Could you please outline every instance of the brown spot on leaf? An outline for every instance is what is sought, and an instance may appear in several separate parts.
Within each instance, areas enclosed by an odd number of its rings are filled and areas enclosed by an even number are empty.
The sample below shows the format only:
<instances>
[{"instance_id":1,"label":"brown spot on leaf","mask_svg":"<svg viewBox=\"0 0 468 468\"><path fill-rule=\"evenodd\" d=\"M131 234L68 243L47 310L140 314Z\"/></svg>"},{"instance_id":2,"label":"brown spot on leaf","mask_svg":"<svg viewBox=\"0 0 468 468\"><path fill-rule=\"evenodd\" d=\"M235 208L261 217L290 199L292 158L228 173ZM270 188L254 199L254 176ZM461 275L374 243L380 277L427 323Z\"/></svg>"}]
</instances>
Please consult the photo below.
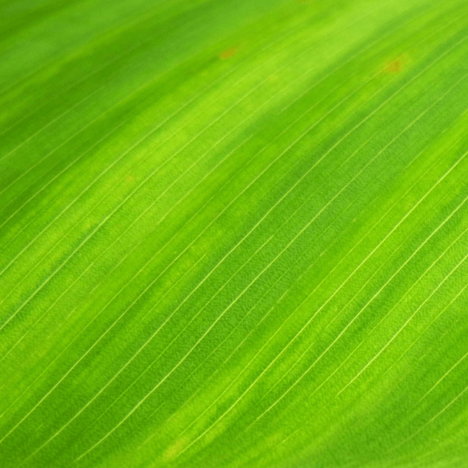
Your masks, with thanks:
<instances>
[{"instance_id":1,"label":"brown spot on leaf","mask_svg":"<svg viewBox=\"0 0 468 468\"><path fill-rule=\"evenodd\" d=\"M397 60L394 60L387 65L386 70L390 73L399 73L402 69L402 65L401 61Z\"/></svg>"},{"instance_id":2,"label":"brown spot on leaf","mask_svg":"<svg viewBox=\"0 0 468 468\"><path fill-rule=\"evenodd\" d=\"M406 67L408 63L408 57L405 55L402 56L397 58L387 63L385 67L385 72L393 74L397 74L403 71Z\"/></svg>"},{"instance_id":3,"label":"brown spot on leaf","mask_svg":"<svg viewBox=\"0 0 468 468\"><path fill-rule=\"evenodd\" d=\"M227 59L235 55L237 51L237 48L233 47L233 48L228 49L221 53L220 56L221 59Z\"/></svg>"}]
</instances>

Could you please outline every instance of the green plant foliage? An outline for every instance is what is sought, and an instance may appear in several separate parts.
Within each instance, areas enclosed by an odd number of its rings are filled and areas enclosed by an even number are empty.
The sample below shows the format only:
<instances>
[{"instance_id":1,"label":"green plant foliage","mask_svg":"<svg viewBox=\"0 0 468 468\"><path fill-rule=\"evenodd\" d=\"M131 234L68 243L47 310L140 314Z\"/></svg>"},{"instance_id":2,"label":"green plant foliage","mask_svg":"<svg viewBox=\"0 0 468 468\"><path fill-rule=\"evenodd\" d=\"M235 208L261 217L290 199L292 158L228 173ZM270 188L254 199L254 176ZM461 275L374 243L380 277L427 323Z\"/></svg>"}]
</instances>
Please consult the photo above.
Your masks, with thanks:
<instances>
[{"instance_id":1,"label":"green plant foliage","mask_svg":"<svg viewBox=\"0 0 468 468\"><path fill-rule=\"evenodd\" d=\"M468 467L468 2L459 0L0 0L0 468L263 467L267 468Z\"/></svg>"}]
</instances>

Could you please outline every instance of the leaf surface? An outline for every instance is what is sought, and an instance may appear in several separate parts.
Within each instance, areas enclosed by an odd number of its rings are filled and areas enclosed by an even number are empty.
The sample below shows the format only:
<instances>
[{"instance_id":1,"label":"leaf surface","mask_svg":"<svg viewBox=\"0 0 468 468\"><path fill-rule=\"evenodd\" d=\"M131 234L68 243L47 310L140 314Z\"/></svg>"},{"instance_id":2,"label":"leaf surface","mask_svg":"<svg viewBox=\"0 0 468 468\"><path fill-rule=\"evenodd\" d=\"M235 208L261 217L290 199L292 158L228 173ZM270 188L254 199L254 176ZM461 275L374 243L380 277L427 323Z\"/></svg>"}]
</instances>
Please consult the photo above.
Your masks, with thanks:
<instances>
[{"instance_id":1,"label":"leaf surface","mask_svg":"<svg viewBox=\"0 0 468 468\"><path fill-rule=\"evenodd\" d=\"M468 277L468 4L462 0L140 0L124 1L0 0L0 467L320 467L468 467L468 322L466 317Z\"/></svg>"}]
</instances>

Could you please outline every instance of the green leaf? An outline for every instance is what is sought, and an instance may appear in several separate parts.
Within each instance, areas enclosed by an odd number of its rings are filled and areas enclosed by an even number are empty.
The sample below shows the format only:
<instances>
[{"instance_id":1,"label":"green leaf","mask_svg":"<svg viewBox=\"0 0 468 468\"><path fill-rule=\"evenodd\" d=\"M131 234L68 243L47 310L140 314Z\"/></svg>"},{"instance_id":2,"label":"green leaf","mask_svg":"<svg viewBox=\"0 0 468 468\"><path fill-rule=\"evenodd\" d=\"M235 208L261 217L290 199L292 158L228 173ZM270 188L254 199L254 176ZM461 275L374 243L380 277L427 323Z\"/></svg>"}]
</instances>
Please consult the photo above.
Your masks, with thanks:
<instances>
[{"instance_id":1,"label":"green leaf","mask_svg":"<svg viewBox=\"0 0 468 468\"><path fill-rule=\"evenodd\" d=\"M468 467L468 133L468 4L463 0L0 0L0 467L183 467Z\"/></svg>"}]
</instances>

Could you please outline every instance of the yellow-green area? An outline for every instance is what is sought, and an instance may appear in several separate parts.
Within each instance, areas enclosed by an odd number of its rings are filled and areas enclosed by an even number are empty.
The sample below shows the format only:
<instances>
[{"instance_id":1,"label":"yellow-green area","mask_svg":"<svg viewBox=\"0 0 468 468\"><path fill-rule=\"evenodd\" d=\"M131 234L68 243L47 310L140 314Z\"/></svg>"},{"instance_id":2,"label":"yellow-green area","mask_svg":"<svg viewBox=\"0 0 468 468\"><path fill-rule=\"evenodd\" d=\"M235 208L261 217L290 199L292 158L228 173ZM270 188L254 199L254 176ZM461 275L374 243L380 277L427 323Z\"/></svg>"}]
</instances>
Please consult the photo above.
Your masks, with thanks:
<instances>
[{"instance_id":1,"label":"yellow-green area","mask_svg":"<svg viewBox=\"0 0 468 468\"><path fill-rule=\"evenodd\" d=\"M468 467L468 2L459 0L0 0L0 468L252 468L436 468Z\"/></svg>"}]
</instances>

